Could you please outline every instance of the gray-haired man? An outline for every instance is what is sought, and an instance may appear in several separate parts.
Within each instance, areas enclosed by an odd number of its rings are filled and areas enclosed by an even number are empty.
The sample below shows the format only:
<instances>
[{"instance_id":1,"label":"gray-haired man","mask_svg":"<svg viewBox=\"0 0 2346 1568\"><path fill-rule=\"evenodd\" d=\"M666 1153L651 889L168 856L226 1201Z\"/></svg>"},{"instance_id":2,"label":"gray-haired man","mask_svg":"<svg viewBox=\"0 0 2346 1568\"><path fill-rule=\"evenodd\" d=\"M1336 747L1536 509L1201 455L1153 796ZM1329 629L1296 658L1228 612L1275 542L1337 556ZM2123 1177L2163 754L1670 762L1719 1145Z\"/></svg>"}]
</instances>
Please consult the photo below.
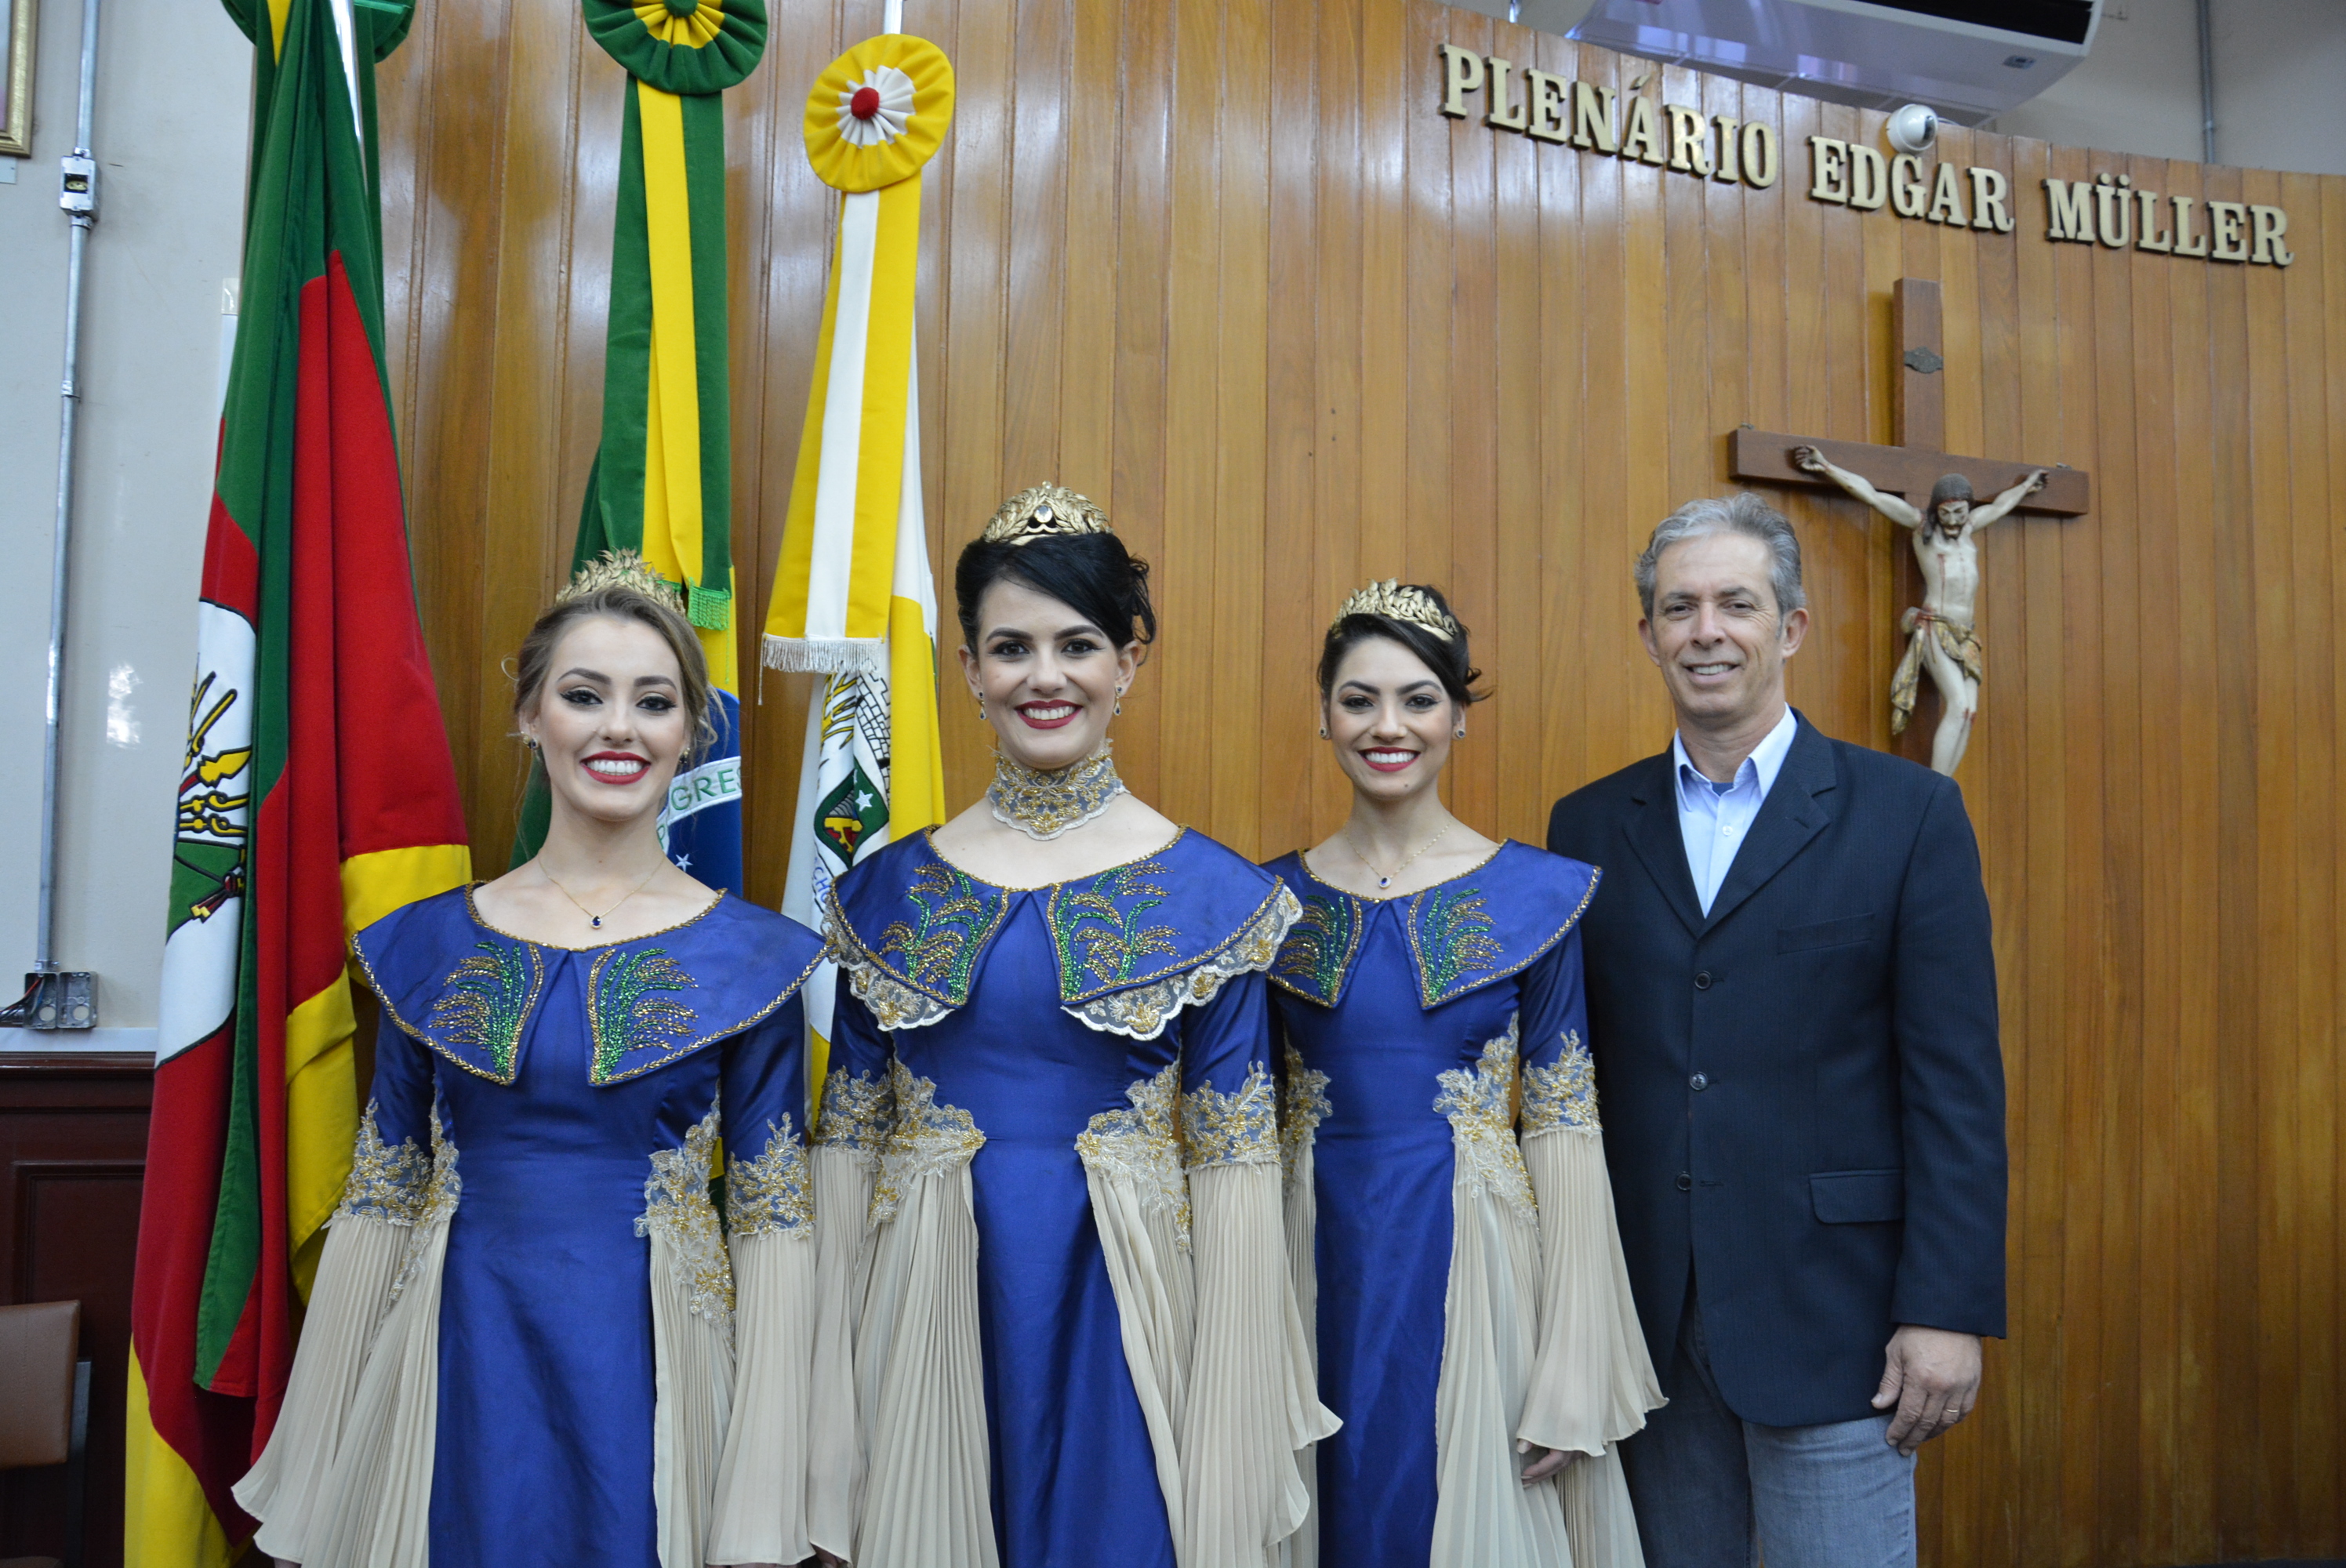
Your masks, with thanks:
<instances>
[{"instance_id":1,"label":"gray-haired man","mask_svg":"<svg viewBox=\"0 0 2346 1568\"><path fill-rule=\"evenodd\" d=\"M1572 794L1554 809L1548 848L1606 869L1583 924L1592 1040L1617 1207L1642 1324L1671 1402L1621 1449L1650 1568L1747 1568L1756 1542L1770 1568L1870 1568L1914 1561L1912 1453L1969 1413L1981 1383L1980 1336L2004 1332L2003 1081L1987 909L1974 836L1953 781L1901 759L1825 738L1787 706L1783 671L1807 631L1797 537L1764 500L1745 494L1692 503L1661 523L1637 565L1641 636L1678 713L1669 749Z\"/></svg>"}]
</instances>

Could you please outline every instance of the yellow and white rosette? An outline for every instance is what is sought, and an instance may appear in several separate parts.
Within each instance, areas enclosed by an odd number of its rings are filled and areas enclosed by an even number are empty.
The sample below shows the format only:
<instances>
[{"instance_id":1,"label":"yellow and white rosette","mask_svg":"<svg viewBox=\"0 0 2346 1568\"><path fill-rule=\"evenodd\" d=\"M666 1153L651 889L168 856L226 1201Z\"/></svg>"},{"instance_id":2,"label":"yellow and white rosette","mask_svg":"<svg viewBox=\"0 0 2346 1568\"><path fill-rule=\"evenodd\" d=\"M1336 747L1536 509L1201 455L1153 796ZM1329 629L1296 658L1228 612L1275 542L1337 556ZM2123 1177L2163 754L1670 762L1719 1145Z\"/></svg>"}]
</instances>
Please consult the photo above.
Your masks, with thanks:
<instances>
[{"instance_id":1,"label":"yellow and white rosette","mask_svg":"<svg viewBox=\"0 0 2346 1568\"><path fill-rule=\"evenodd\" d=\"M821 73L808 100L803 134L811 165L825 183L850 193L877 190L914 176L941 146L954 107L954 76L949 60L935 45L912 35L876 36L849 49Z\"/></svg>"}]
</instances>

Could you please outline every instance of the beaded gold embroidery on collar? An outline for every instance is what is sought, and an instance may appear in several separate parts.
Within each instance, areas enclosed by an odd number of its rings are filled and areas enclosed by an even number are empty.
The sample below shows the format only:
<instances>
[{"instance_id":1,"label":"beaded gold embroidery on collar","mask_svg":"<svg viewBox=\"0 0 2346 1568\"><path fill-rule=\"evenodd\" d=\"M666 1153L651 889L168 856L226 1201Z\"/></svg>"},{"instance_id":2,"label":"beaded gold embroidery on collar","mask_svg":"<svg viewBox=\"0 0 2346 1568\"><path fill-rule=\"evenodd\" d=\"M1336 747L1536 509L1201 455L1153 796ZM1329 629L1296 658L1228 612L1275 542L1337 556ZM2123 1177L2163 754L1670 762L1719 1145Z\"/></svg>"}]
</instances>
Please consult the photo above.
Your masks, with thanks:
<instances>
[{"instance_id":1,"label":"beaded gold embroidery on collar","mask_svg":"<svg viewBox=\"0 0 2346 1568\"><path fill-rule=\"evenodd\" d=\"M995 777L987 797L994 819L1039 841L1051 840L1101 815L1126 789L1114 768L1110 744L1104 742L1098 750L1082 761L1054 772L1033 769L997 753Z\"/></svg>"},{"instance_id":2,"label":"beaded gold embroidery on collar","mask_svg":"<svg viewBox=\"0 0 2346 1568\"><path fill-rule=\"evenodd\" d=\"M1391 579L1381 582L1373 581L1347 599L1339 613L1337 622L1354 615L1368 615L1414 625L1446 643L1454 640L1458 630L1456 622L1442 611L1431 597L1413 585L1402 585Z\"/></svg>"}]
</instances>

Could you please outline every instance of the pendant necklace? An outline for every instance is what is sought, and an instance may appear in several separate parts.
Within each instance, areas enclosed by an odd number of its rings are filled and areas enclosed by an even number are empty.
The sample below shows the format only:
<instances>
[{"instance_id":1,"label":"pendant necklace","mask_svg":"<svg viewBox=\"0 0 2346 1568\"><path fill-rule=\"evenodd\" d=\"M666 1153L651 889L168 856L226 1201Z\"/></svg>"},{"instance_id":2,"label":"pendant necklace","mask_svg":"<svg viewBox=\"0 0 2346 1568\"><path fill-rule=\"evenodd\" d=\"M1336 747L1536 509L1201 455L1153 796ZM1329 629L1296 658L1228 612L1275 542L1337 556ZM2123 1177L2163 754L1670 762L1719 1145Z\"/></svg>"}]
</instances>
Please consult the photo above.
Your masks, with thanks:
<instances>
[{"instance_id":1,"label":"pendant necklace","mask_svg":"<svg viewBox=\"0 0 2346 1568\"><path fill-rule=\"evenodd\" d=\"M994 819L1037 841L1046 841L1099 817L1118 796L1127 792L1112 761L1111 744L1104 741L1098 750L1081 761L1060 769L1043 770L1028 768L998 752L995 758L995 777L986 793Z\"/></svg>"},{"instance_id":2,"label":"pendant necklace","mask_svg":"<svg viewBox=\"0 0 2346 1568\"><path fill-rule=\"evenodd\" d=\"M645 888L665 863L664 859L632 890L599 914L588 909L573 895L541 865L541 874L583 913L588 915L590 926L595 929L601 929L607 917Z\"/></svg>"},{"instance_id":3,"label":"pendant necklace","mask_svg":"<svg viewBox=\"0 0 2346 1568\"><path fill-rule=\"evenodd\" d=\"M1422 847L1406 857L1388 874L1380 872L1355 846L1348 834L1343 835L1346 846L1371 874L1378 878L1377 885L1380 891L1390 888L1392 882L1415 860L1437 844L1455 823L1447 824Z\"/></svg>"}]
</instances>

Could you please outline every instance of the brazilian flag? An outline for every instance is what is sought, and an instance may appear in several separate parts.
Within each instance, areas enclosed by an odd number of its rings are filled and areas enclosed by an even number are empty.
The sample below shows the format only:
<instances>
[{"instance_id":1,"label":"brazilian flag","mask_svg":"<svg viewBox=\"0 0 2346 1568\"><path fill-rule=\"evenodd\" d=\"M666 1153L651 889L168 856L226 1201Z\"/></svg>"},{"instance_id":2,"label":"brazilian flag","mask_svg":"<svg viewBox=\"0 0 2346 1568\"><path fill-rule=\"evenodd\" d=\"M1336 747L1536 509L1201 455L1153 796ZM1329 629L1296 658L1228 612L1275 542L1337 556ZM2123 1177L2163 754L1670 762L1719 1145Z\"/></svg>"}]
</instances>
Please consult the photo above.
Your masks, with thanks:
<instances>
[{"instance_id":1,"label":"brazilian flag","mask_svg":"<svg viewBox=\"0 0 2346 1568\"><path fill-rule=\"evenodd\" d=\"M708 659L715 697L716 742L675 779L659 824L669 858L708 885L743 893L739 679L729 527L729 414L722 91L743 81L762 56L768 21L759 0L585 0L588 32L627 71L610 290L602 442L586 488L573 557L573 573L609 551L633 551L679 589ZM519 865L543 843L550 806L541 767L534 767L513 859Z\"/></svg>"}]
</instances>

